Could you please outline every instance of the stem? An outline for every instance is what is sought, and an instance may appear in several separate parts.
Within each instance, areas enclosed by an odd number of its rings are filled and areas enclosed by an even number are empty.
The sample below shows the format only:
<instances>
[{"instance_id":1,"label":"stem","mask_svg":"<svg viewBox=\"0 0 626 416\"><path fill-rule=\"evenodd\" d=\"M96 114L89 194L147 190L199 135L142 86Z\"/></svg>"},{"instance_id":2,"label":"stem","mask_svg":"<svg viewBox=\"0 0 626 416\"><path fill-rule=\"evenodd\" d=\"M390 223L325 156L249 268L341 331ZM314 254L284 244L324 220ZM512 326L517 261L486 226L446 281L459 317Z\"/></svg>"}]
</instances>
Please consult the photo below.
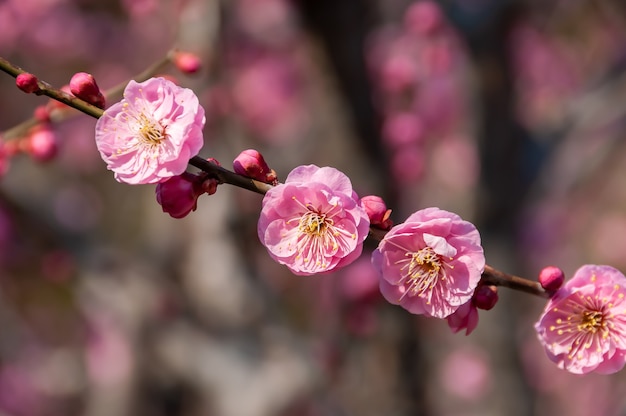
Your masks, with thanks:
<instances>
[{"instance_id":1,"label":"stem","mask_svg":"<svg viewBox=\"0 0 626 416\"><path fill-rule=\"evenodd\" d=\"M492 266L486 265L482 276L481 281L485 284L505 287L531 294L545 298L550 298L550 293L546 292L538 282L529 280L518 276L508 274L494 268Z\"/></svg>"},{"instance_id":2,"label":"stem","mask_svg":"<svg viewBox=\"0 0 626 416\"><path fill-rule=\"evenodd\" d=\"M216 177L220 183L225 183L249 190L263 195L270 189L272 188L272 185L254 180L250 178L243 176L223 168L198 156L195 156L188 162L192 165Z\"/></svg>"},{"instance_id":3,"label":"stem","mask_svg":"<svg viewBox=\"0 0 626 416\"><path fill-rule=\"evenodd\" d=\"M38 81L39 91L34 93L37 95L45 95L74 108L84 113L93 117L98 118L102 115L103 110L65 92L55 88L43 81ZM0 69L14 77L27 72L19 67L12 64L8 61L1 57L0 58Z\"/></svg>"},{"instance_id":4,"label":"stem","mask_svg":"<svg viewBox=\"0 0 626 416\"><path fill-rule=\"evenodd\" d=\"M220 183L224 183L239 187L263 195L273 186L244 176L221 167L198 156L194 156L188 163L218 179ZM543 289L538 282L533 281L505 273L486 264L481 280L485 284L505 287L542 297L548 298L550 294ZM103 110L53 87L42 81L38 81L40 90L37 94L42 94L65 104L93 117L98 118L103 114ZM0 57L0 70L5 72L15 77L25 71ZM171 53L164 59L154 64L135 78L139 79L147 78L157 71L170 60ZM371 227L369 236L379 242L383 239L387 231ZM107 96L123 90L123 86L118 86L107 92ZM7 131L11 133L15 128Z\"/></svg>"},{"instance_id":5,"label":"stem","mask_svg":"<svg viewBox=\"0 0 626 416\"><path fill-rule=\"evenodd\" d=\"M142 82L148 79L162 70L170 63L174 56L176 50L172 48L164 57L133 77L136 82ZM31 128L39 124L40 121L36 117L32 117L5 131L2 136L4 140L7 140L21 137ZM79 114L68 108L57 108L50 111L50 117L51 121L57 123L70 118ZM108 101L117 97L121 97L124 89L128 82L124 81L113 87L102 92ZM24 71L18 67L9 63L0 57L0 68L15 77Z\"/></svg>"}]
</instances>

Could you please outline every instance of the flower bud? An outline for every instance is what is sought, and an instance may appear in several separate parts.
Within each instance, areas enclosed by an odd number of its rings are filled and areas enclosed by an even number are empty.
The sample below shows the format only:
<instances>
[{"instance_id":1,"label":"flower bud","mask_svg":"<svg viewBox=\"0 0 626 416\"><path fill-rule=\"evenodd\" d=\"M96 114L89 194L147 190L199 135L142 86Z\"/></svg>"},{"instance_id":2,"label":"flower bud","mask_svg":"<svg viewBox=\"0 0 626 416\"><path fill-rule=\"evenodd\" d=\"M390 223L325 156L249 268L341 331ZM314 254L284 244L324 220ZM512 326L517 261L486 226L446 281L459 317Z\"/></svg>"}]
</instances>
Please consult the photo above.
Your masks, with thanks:
<instances>
[{"instance_id":1,"label":"flower bud","mask_svg":"<svg viewBox=\"0 0 626 416\"><path fill-rule=\"evenodd\" d=\"M38 121L42 123L47 123L51 121L50 110L46 105L41 105L37 107L36 107L34 111L34 118Z\"/></svg>"},{"instance_id":2,"label":"flower bud","mask_svg":"<svg viewBox=\"0 0 626 416\"><path fill-rule=\"evenodd\" d=\"M204 191L198 188L198 182L199 176L184 171L183 174L171 177L167 181L156 184L156 197L157 201L162 207L163 212L167 213L174 218L183 218L191 212L196 210L197 206L197 199Z\"/></svg>"},{"instance_id":3,"label":"flower bud","mask_svg":"<svg viewBox=\"0 0 626 416\"><path fill-rule=\"evenodd\" d=\"M192 74L197 72L200 70L202 63L200 57L194 53L182 51L179 51L175 53L173 61L176 67L182 72L188 74Z\"/></svg>"},{"instance_id":4,"label":"flower bud","mask_svg":"<svg viewBox=\"0 0 626 416\"><path fill-rule=\"evenodd\" d=\"M394 225L390 218L392 210L387 208L385 202L381 197L373 195L369 195L361 198L360 203L365 210L370 220L371 225L384 230L389 230Z\"/></svg>"},{"instance_id":5,"label":"flower bud","mask_svg":"<svg viewBox=\"0 0 626 416\"><path fill-rule=\"evenodd\" d=\"M20 73L16 78L16 84L19 89L27 93L35 93L40 90L37 77L32 74L28 73Z\"/></svg>"},{"instance_id":6,"label":"flower bud","mask_svg":"<svg viewBox=\"0 0 626 416\"><path fill-rule=\"evenodd\" d=\"M105 108L105 98L92 75L84 72L78 72L71 77L70 84L70 89L73 95L97 107L101 108Z\"/></svg>"},{"instance_id":7,"label":"flower bud","mask_svg":"<svg viewBox=\"0 0 626 416\"><path fill-rule=\"evenodd\" d=\"M499 297L498 298L497 288L496 286L488 285L479 285L476 289L473 298L473 303L478 309L489 310L493 308L497 302Z\"/></svg>"},{"instance_id":8,"label":"flower bud","mask_svg":"<svg viewBox=\"0 0 626 416\"><path fill-rule=\"evenodd\" d=\"M539 282L544 289L548 291L555 291L559 289L562 285L564 281L564 272L560 268L553 266L549 266L542 269L539 275Z\"/></svg>"},{"instance_id":9,"label":"flower bud","mask_svg":"<svg viewBox=\"0 0 626 416\"><path fill-rule=\"evenodd\" d=\"M39 162L45 162L49 161L55 157L58 151L58 143L57 136L51 128L47 127L38 129L31 133L26 140L25 147L25 151L31 155L31 157Z\"/></svg>"},{"instance_id":10,"label":"flower bud","mask_svg":"<svg viewBox=\"0 0 626 416\"><path fill-rule=\"evenodd\" d=\"M277 182L277 177L275 171L269 168L262 155L257 151L253 149L249 149L241 152L234 161L233 164L234 171L239 174L267 183L276 184Z\"/></svg>"}]
</instances>

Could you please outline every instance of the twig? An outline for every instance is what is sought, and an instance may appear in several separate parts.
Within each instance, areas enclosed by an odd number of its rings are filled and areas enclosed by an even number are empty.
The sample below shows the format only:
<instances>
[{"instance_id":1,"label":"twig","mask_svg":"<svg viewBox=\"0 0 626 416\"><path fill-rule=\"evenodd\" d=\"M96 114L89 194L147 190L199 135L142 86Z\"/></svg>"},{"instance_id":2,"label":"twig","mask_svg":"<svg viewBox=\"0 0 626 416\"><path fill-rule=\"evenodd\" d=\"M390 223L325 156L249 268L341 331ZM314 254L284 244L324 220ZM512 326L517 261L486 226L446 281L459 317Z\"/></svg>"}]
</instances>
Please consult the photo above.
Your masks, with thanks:
<instances>
[{"instance_id":1,"label":"twig","mask_svg":"<svg viewBox=\"0 0 626 416\"><path fill-rule=\"evenodd\" d=\"M272 188L272 185L254 180L226 169L198 156L194 156L188 163L193 166L212 175L221 182L246 189L263 195ZM486 264L481 281L486 284L505 287L546 298L550 295L536 282L513 275L507 274ZM50 97L93 117L98 118L103 114L103 110L51 86L45 82L39 80L38 84L41 90L38 94L43 94ZM25 71L0 57L0 69L15 77ZM383 239L387 231L371 227L369 236L379 242ZM161 66L166 61L162 61L152 66L141 74L147 76Z\"/></svg>"}]
</instances>

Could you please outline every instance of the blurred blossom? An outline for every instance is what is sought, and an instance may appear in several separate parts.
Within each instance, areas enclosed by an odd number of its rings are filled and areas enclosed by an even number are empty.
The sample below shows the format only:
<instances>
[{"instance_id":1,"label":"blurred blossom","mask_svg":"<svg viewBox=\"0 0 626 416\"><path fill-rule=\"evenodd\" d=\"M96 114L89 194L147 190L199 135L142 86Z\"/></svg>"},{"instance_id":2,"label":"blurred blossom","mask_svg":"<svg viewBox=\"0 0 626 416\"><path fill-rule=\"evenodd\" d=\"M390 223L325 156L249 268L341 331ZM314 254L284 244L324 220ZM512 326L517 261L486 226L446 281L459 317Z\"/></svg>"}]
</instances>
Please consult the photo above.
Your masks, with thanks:
<instances>
[{"instance_id":1,"label":"blurred blossom","mask_svg":"<svg viewBox=\"0 0 626 416\"><path fill-rule=\"evenodd\" d=\"M102 213L102 203L101 194L87 184L69 184L60 188L55 194L54 201L54 211L57 221L63 226L69 230L76 232L85 232L97 226L100 220Z\"/></svg>"},{"instance_id":2,"label":"blurred blossom","mask_svg":"<svg viewBox=\"0 0 626 416\"><path fill-rule=\"evenodd\" d=\"M87 340L86 353L87 370L91 380L95 383L101 385L115 385L127 380L131 373L134 362L130 343L126 336L116 324L113 319L93 309L90 313L89 323L90 327L89 335Z\"/></svg>"},{"instance_id":3,"label":"blurred blossom","mask_svg":"<svg viewBox=\"0 0 626 416\"><path fill-rule=\"evenodd\" d=\"M364 254L360 258L350 265L343 269L340 279L340 296L345 300L351 302L369 302L376 299L381 299L380 295L378 279L378 274L371 263L370 256Z\"/></svg>"},{"instance_id":4,"label":"blurred blossom","mask_svg":"<svg viewBox=\"0 0 626 416\"><path fill-rule=\"evenodd\" d=\"M415 146L406 146L397 150L393 154L391 160L391 170L394 177L399 184L409 184L418 181L424 173L425 167L425 156L424 151L421 147Z\"/></svg>"},{"instance_id":5,"label":"blurred blossom","mask_svg":"<svg viewBox=\"0 0 626 416\"><path fill-rule=\"evenodd\" d=\"M38 128L28 136L27 141L26 150L31 156L35 160L39 162L47 162L53 159L57 155L58 149L58 138L56 132L53 130L51 125L45 125Z\"/></svg>"},{"instance_id":6,"label":"blurred blossom","mask_svg":"<svg viewBox=\"0 0 626 416\"><path fill-rule=\"evenodd\" d=\"M442 26L444 22L444 15L439 6L436 2L428 0L422 0L412 3L406 10L404 17L404 24L407 31L420 35L427 35L433 32Z\"/></svg>"},{"instance_id":7,"label":"blurred blossom","mask_svg":"<svg viewBox=\"0 0 626 416\"><path fill-rule=\"evenodd\" d=\"M462 113L462 92L456 80L452 78L444 77L438 77L425 82L420 89L415 101L413 109L420 115L425 124L426 129L430 132L434 130L438 132L447 132L455 128Z\"/></svg>"},{"instance_id":8,"label":"blurred blossom","mask_svg":"<svg viewBox=\"0 0 626 416\"><path fill-rule=\"evenodd\" d=\"M395 148L418 143L422 141L425 133L423 124L420 118L415 114L408 112L401 112L403 113L392 114L387 117L384 122L382 136L390 148Z\"/></svg>"},{"instance_id":9,"label":"blurred blossom","mask_svg":"<svg viewBox=\"0 0 626 416\"><path fill-rule=\"evenodd\" d=\"M434 147L431 157L431 163L430 168L433 174L438 178L441 183L450 188L456 190L466 190L476 185L478 181L480 165L479 158L475 144L471 142L469 138L457 136L442 138Z\"/></svg>"},{"instance_id":10,"label":"blurred blossom","mask_svg":"<svg viewBox=\"0 0 626 416\"><path fill-rule=\"evenodd\" d=\"M27 416L38 416L46 405L46 400L37 389L36 382L33 375L25 368L18 364L7 364L3 365L0 371L0 409L11 414Z\"/></svg>"},{"instance_id":11,"label":"blurred blossom","mask_svg":"<svg viewBox=\"0 0 626 416\"><path fill-rule=\"evenodd\" d=\"M439 379L442 387L446 392L464 400L471 401L480 401L489 393L493 383L491 365L486 354L474 347L463 347L457 349L445 357L440 368Z\"/></svg>"},{"instance_id":12,"label":"blurred blossom","mask_svg":"<svg viewBox=\"0 0 626 416\"><path fill-rule=\"evenodd\" d=\"M130 17L135 18L139 18L144 17L153 13L158 9L159 4L158 0L122 0L121 3L124 8Z\"/></svg>"},{"instance_id":13,"label":"blurred blossom","mask_svg":"<svg viewBox=\"0 0 626 416\"><path fill-rule=\"evenodd\" d=\"M626 266L626 259L624 255L626 252L626 216L621 213L607 213L600 216L594 217L594 224L590 228L589 244L592 252L593 258L597 258L604 263L619 266Z\"/></svg>"},{"instance_id":14,"label":"blurred blossom","mask_svg":"<svg viewBox=\"0 0 626 416\"><path fill-rule=\"evenodd\" d=\"M297 34L298 29L295 23L295 12L289 1L285 0L236 0L235 4L238 21L241 30L249 36L253 37L257 42L274 46L281 46L291 41Z\"/></svg>"},{"instance_id":15,"label":"blurred blossom","mask_svg":"<svg viewBox=\"0 0 626 416\"><path fill-rule=\"evenodd\" d=\"M301 100L302 90L295 66L288 59L276 56L250 60L245 66L235 70L235 77L232 91L234 104L237 110L237 114L251 131L260 138L275 144L291 141L298 137L298 131L302 126L305 120Z\"/></svg>"}]
</instances>

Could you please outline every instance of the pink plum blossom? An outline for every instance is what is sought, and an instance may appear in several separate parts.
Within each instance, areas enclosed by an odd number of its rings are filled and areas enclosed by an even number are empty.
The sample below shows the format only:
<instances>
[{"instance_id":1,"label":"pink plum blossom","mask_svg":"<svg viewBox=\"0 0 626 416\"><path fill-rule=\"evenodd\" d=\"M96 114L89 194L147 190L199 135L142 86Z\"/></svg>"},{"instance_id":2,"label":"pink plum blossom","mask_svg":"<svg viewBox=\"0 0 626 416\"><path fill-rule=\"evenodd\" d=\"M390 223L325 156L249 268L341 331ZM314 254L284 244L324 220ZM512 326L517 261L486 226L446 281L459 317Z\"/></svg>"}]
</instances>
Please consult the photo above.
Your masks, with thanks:
<instances>
[{"instance_id":1,"label":"pink plum blossom","mask_svg":"<svg viewBox=\"0 0 626 416\"><path fill-rule=\"evenodd\" d=\"M372 255L372 262L379 272L380 278L380 289L384 297L392 304L398 304L412 313L441 318L446 318L471 299L484 269L485 259L479 233L475 226L453 213L436 208L426 208L413 214L403 223L396 225L388 232Z\"/></svg>"},{"instance_id":2,"label":"pink plum blossom","mask_svg":"<svg viewBox=\"0 0 626 416\"><path fill-rule=\"evenodd\" d=\"M141 83L130 81L124 92L124 99L108 108L96 124L96 144L103 160L107 163L107 167L115 173L116 181L131 184L159 183L184 172L190 158L198 153L203 144L202 130L205 122L205 113L193 91L178 86L163 78L153 78Z\"/></svg>"},{"instance_id":3,"label":"pink plum blossom","mask_svg":"<svg viewBox=\"0 0 626 416\"><path fill-rule=\"evenodd\" d=\"M275 261L288 267L295 275L306 275L328 272L347 265L357 259L362 251L362 244L367 236L370 224L366 211L360 205L356 194L348 177L337 169L312 165L296 167L288 176L284 184L280 184L268 191L263 200L261 213L258 225L259 238Z\"/></svg>"},{"instance_id":4,"label":"pink plum blossom","mask_svg":"<svg viewBox=\"0 0 626 416\"><path fill-rule=\"evenodd\" d=\"M576 271L572 279L559 289L549 301L535 327L540 341L549 357L560 368L576 374L585 374L593 371L605 374L617 372L623 368L626 362L626 277L619 271L609 266L595 265L585 265Z\"/></svg>"}]
</instances>

